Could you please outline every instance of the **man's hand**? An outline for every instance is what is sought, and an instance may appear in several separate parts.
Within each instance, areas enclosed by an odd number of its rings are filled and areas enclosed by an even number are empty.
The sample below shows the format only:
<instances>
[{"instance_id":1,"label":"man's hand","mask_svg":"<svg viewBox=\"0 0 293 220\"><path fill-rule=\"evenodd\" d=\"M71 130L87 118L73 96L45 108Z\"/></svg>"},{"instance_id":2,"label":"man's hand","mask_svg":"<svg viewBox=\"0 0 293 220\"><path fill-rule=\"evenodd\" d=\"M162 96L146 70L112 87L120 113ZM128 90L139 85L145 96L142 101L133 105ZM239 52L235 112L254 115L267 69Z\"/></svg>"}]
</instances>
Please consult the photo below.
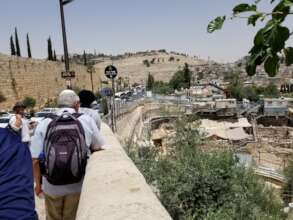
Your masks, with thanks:
<instances>
[{"instance_id":1,"label":"man's hand","mask_svg":"<svg viewBox=\"0 0 293 220\"><path fill-rule=\"evenodd\" d=\"M16 120L14 124L14 127L19 128L22 126L22 116L20 114L16 114Z\"/></svg>"},{"instance_id":2,"label":"man's hand","mask_svg":"<svg viewBox=\"0 0 293 220\"><path fill-rule=\"evenodd\" d=\"M41 181L41 175L39 163L38 159L34 158L33 159L33 169L35 184L35 192L38 197L42 192Z\"/></svg>"},{"instance_id":3,"label":"man's hand","mask_svg":"<svg viewBox=\"0 0 293 220\"><path fill-rule=\"evenodd\" d=\"M34 191L35 189L35 193L37 196L41 196L40 195L43 191L42 192L42 188L40 184L36 184L35 188Z\"/></svg>"}]
</instances>

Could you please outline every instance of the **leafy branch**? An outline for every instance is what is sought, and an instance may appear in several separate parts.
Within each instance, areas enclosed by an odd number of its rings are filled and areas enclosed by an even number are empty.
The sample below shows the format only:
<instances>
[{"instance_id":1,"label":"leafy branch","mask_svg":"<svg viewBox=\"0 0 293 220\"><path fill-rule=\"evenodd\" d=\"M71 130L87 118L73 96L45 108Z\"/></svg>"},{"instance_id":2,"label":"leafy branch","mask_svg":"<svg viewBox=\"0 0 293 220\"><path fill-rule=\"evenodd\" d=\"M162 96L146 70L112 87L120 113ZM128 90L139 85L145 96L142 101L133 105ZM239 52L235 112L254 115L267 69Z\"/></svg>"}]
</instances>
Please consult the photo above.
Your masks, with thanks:
<instances>
[{"instance_id":1,"label":"leafy branch","mask_svg":"<svg viewBox=\"0 0 293 220\"><path fill-rule=\"evenodd\" d=\"M270 77L274 77L278 73L282 57L284 57L286 65L290 65L293 64L293 47L286 47L286 43L292 34L288 28L282 24L286 20L287 16L293 14L291 8L293 4L293 0L279 0L279 3L273 8L271 12L262 12L258 11L258 5L262 0L256 0L253 5L244 3L236 5L233 9L233 15L229 18L232 20L236 18L242 18L247 19L247 25L255 26L258 21L262 22L269 18L264 27L259 30L255 36L254 41L254 45L249 52L249 56L246 65L246 71L250 76L255 75L257 66L264 64L265 70ZM207 29L208 33L212 33L217 30L220 30L227 19L227 16L220 16L209 22ZM270 0L270 3L274 3L277 0ZM243 14L248 14L248 16L243 16Z\"/></svg>"}]
</instances>

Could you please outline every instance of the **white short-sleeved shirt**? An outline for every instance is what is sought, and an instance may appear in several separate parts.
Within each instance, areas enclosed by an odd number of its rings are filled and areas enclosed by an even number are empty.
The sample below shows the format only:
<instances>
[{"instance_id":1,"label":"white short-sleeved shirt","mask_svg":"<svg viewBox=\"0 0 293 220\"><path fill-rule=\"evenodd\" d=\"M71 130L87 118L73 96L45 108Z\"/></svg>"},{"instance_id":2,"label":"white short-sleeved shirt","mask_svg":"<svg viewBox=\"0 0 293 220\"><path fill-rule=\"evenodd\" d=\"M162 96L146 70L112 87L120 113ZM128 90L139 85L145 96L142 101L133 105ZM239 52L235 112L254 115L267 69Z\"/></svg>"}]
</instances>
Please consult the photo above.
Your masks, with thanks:
<instances>
[{"instance_id":1,"label":"white short-sleeved shirt","mask_svg":"<svg viewBox=\"0 0 293 220\"><path fill-rule=\"evenodd\" d=\"M17 131L17 130L21 129L21 136L22 142L30 142L31 140L30 133L28 125L29 124L27 119L23 118L20 120L22 120L22 124L20 128L16 128L14 125L16 121L16 116L12 116L9 121L9 125L15 130Z\"/></svg>"},{"instance_id":2,"label":"white short-sleeved shirt","mask_svg":"<svg viewBox=\"0 0 293 220\"><path fill-rule=\"evenodd\" d=\"M85 139L88 150L91 149L93 150L104 149L105 145L105 141L100 132L94 120L89 116L84 114L77 118L84 129L85 135ZM53 119L47 118L39 123L32 138L31 142L30 151L31 149L32 158L38 158L43 151L44 147L44 141L48 126ZM53 196L63 196L80 192L81 190L83 180L78 183L58 186L50 184L44 176L43 178L43 189L44 193ZM61 115L62 113L66 111L70 113L75 113L75 110L70 108L62 108L57 111L57 115Z\"/></svg>"},{"instance_id":3,"label":"white short-sleeved shirt","mask_svg":"<svg viewBox=\"0 0 293 220\"><path fill-rule=\"evenodd\" d=\"M79 110L79 112L87 115L93 118L96 123L97 126L100 131L101 125L101 119L99 114L97 110L94 110L90 108L85 108L81 107Z\"/></svg>"}]
</instances>

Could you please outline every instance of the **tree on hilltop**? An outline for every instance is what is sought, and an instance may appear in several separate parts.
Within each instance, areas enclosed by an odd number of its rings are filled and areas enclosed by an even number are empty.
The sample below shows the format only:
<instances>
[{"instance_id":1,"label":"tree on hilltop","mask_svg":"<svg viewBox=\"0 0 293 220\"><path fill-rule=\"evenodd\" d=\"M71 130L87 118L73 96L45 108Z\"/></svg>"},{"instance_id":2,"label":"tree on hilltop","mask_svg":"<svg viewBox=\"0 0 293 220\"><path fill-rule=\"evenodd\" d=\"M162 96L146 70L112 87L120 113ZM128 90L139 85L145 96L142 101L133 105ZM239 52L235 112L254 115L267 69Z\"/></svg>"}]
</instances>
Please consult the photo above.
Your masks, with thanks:
<instances>
[{"instance_id":1,"label":"tree on hilltop","mask_svg":"<svg viewBox=\"0 0 293 220\"><path fill-rule=\"evenodd\" d=\"M49 61L53 61L54 60L53 57L52 42L50 36L47 41L48 49L48 59Z\"/></svg>"},{"instance_id":2,"label":"tree on hilltop","mask_svg":"<svg viewBox=\"0 0 293 220\"><path fill-rule=\"evenodd\" d=\"M55 49L53 55L53 60L56 61L57 61L57 57Z\"/></svg>"},{"instance_id":3,"label":"tree on hilltop","mask_svg":"<svg viewBox=\"0 0 293 220\"><path fill-rule=\"evenodd\" d=\"M183 70L184 80L187 86L187 88L190 88L191 84L191 81L192 73L189 68L189 65L186 63L185 62Z\"/></svg>"},{"instance_id":4,"label":"tree on hilltop","mask_svg":"<svg viewBox=\"0 0 293 220\"><path fill-rule=\"evenodd\" d=\"M84 50L83 57L84 65L87 66L87 57L85 52Z\"/></svg>"},{"instance_id":5,"label":"tree on hilltop","mask_svg":"<svg viewBox=\"0 0 293 220\"><path fill-rule=\"evenodd\" d=\"M155 81L153 76L149 73L148 75L146 87L147 91L151 91L153 89L154 83Z\"/></svg>"},{"instance_id":6,"label":"tree on hilltop","mask_svg":"<svg viewBox=\"0 0 293 220\"><path fill-rule=\"evenodd\" d=\"M267 12L259 10L259 3L265 1L255 0L253 4L248 4L244 3L236 5L233 9L233 13L231 19L239 18L243 18L247 19L247 25L256 26L257 21L267 21L264 27L259 29L254 38L254 45L249 52L249 56L246 63L246 71L250 77L251 76L255 75L257 66L264 64L265 71L270 77L274 77L278 73L282 57L285 57L285 62L287 66L293 64L293 47L287 46L286 44L293 33L284 25L284 21L289 17L287 16L293 14L291 10L293 6L293 0L269 0L270 4L277 4L272 6L271 11ZM219 16L209 23L207 30L210 34L211 33L222 28L223 24L227 20L227 16Z\"/></svg>"},{"instance_id":7,"label":"tree on hilltop","mask_svg":"<svg viewBox=\"0 0 293 220\"><path fill-rule=\"evenodd\" d=\"M30 44L29 35L27 32L27 46L28 58L32 58Z\"/></svg>"},{"instance_id":8,"label":"tree on hilltop","mask_svg":"<svg viewBox=\"0 0 293 220\"><path fill-rule=\"evenodd\" d=\"M20 57L21 57L21 54L19 42L17 30L17 28L15 28L15 39L16 51L16 55Z\"/></svg>"},{"instance_id":9,"label":"tree on hilltop","mask_svg":"<svg viewBox=\"0 0 293 220\"><path fill-rule=\"evenodd\" d=\"M15 47L13 37L11 34L10 41L10 45L11 55L14 56L16 55Z\"/></svg>"}]
</instances>

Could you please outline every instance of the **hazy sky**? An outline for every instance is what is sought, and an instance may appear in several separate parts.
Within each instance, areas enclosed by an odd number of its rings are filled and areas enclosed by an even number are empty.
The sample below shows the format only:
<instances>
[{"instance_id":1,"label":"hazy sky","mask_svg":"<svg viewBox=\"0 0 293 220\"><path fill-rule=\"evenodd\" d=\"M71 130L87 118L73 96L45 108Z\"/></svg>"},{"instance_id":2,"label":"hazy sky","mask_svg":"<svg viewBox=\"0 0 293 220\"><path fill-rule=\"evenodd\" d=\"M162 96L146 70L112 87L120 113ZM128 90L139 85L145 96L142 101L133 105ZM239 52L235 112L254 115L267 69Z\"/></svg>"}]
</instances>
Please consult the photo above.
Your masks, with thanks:
<instances>
[{"instance_id":1,"label":"hazy sky","mask_svg":"<svg viewBox=\"0 0 293 220\"><path fill-rule=\"evenodd\" d=\"M67 28L69 49L70 53L81 52L85 50L89 52L105 53L116 54L120 53L156 49L165 49L199 56L204 59L209 57L218 61L234 61L247 54L252 44L253 37L256 29L247 27L245 20L229 21L221 31L214 34L208 34L205 29L209 21L218 15L231 14L231 10L235 4L246 1L230 0L107 0L76 0L65 7L66 22ZM14 31L14 27L18 28L19 36L23 55L27 56L25 36L29 31L31 41L32 53L34 57L43 58L47 56L47 39L50 35L58 55L63 53L58 0L1 0L0 15L0 53L10 54L9 43L9 37Z\"/></svg>"}]
</instances>

